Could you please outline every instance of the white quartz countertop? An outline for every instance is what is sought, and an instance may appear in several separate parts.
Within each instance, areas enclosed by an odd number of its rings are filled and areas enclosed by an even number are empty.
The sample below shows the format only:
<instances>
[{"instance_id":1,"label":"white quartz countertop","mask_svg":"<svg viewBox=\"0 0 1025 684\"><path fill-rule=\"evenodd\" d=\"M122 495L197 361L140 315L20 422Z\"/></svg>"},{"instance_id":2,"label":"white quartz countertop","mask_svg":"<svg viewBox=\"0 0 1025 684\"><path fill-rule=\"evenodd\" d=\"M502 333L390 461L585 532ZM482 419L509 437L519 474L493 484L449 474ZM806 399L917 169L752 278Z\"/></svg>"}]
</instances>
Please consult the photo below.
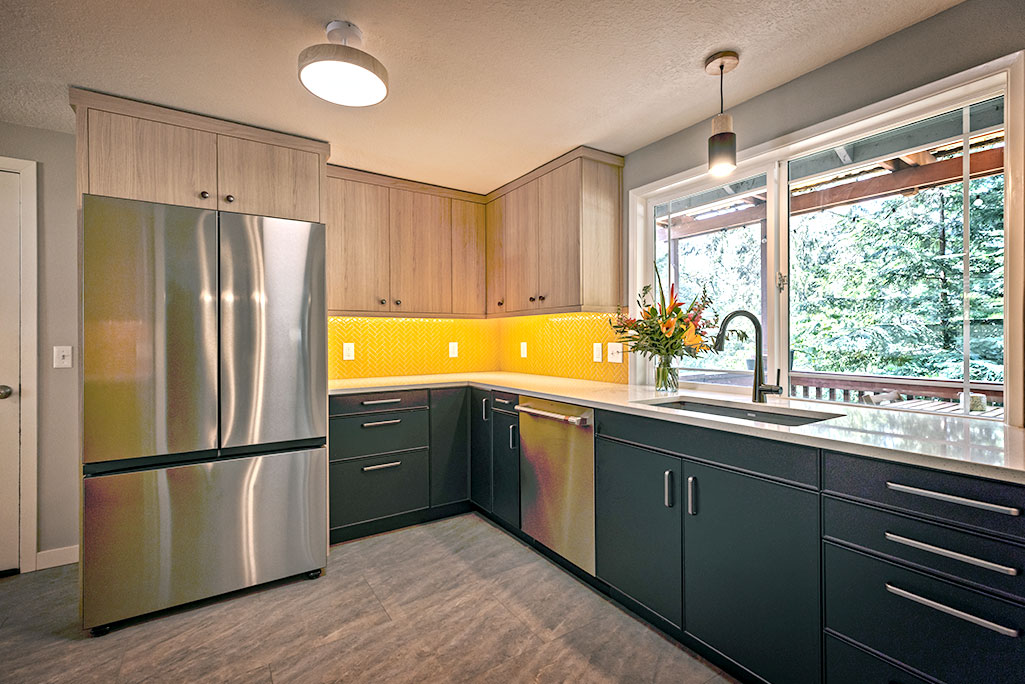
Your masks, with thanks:
<instances>
[{"instance_id":1,"label":"white quartz countertop","mask_svg":"<svg viewBox=\"0 0 1025 684\"><path fill-rule=\"evenodd\" d=\"M816 447L1021 484L1025 484L1025 429L1010 427L994 421L943 414L932 414L822 402L769 397L766 405L754 405L747 394L717 391L680 390L678 398L743 408L789 409L834 414L838 417L801 426L790 426L649 405L641 402L674 399L674 395L656 392L653 387L599 382L506 372L469 373L366 378L329 381L329 395L378 391L468 386L504 391L636 415Z\"/></svg>"}]
</instances>

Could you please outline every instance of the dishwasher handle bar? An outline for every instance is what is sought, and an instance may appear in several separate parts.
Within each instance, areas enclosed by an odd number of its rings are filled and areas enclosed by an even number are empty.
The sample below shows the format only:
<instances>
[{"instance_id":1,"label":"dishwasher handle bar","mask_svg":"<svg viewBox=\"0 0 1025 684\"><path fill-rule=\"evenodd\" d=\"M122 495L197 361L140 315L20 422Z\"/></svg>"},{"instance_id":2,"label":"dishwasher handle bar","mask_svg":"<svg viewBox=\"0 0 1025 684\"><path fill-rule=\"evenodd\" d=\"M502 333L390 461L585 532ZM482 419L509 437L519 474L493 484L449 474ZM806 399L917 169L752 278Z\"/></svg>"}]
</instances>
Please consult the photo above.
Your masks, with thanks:
<instances>
[{"instance_id":1,"label":"dishwasher handle bar","mask_svg":"<svg viewBox=\"0 0 1025 684\"><path fill-rule=\"evenodd\" d=\"M579 427L584 427L588 425L588 420L587 416L570 416L531 407L532 406L521 404L516 404L515 409L516 411L534 416L555 420L573 425Z\"/></svg>"}]
</instances>

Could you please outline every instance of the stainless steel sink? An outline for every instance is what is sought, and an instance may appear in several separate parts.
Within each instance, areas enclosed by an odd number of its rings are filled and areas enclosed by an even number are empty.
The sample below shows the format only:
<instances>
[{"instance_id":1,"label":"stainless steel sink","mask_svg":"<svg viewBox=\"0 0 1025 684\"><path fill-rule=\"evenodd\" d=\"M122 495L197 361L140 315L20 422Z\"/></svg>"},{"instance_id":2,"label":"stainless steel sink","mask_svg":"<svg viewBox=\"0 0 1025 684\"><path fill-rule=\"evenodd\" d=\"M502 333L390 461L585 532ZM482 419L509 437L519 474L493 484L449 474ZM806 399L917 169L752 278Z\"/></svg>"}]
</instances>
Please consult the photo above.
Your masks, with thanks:
<instances>
[{"instance_id":1,"label":"stainless steel sink","mask_svg":"<svg viewBox=\"0 0 1025 684\"><path fill-rule=\"evenodd\" d=\"M636 402L652 406L656 406L669 409L705 413L722 416L789 426L799 426L839 417L843 414L828 413L796 409L771 408L751 408L708 403L678 398Z\"/></svg>"}]
</instances>

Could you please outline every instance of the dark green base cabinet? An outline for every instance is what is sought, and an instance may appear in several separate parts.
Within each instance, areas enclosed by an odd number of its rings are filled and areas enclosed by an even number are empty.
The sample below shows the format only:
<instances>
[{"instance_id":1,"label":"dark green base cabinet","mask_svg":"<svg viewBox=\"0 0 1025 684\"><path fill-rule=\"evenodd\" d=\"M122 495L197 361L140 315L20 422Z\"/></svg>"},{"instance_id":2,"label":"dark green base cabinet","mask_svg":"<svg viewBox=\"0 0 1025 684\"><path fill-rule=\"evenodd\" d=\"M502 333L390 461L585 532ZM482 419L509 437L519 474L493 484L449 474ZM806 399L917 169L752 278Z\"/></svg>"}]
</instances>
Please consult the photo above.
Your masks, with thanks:
<instances>
[{"instance_id":1,"label":"dark green base cabinet","mask_svg":"<svg viewBox=\"0 0 1025 684\"><path fill-rule=\"evenodd\" d=\"M595 531L597 576L678 628L683 627L682 570L682 489L683 461L679 458L598 437L595 448Z\"/></svg>"},{"instance_id":2,"label":"dark green base cabinet","mask_svg":"<svg viewBox=\"0 0 1025 684\"><path fill-rule=\"evenodd\" d=\"M688 507L684 517L684 596L686 632L773 684L817 682L821 679L821 645L819 543L819 498L817 493L710 466L685 461L684 468Z\"/></svg>"},{"instance_id":3,"label":"dark green base cabinet","mask_svg":"<svg viewBox=\"0 0 1025 684\"><path fill-rule=\"evenodd\" d=\"M332 462L329 467L330 489L330 520L332 528L342 527L428 507L430 502L428 483L429 464L428 449L364 457Z\"/></svg>"},{"instance_id":4,"label":"dark green base cabinet","mask_svg":"<svg viewBox=\"0 0 1025 684\"><path fill-rule=\"evenodd\" d=\"M486 512L492 512L492 444L491 393L485 389L470 388L470 500Z\"/></svg>"},{"instance_id":5,"label":"dark green base cabinet","mask_svg":"<svg viewBox=\"0 0 1025 684\"><path fill-rule=\"evenodd\" d=\"M514 528L520 528L520 481L518 418L516 414L495 410L492 414L492 462L493 466L492 489L492 512Z\"/></svg>"},{"instance_id":6,"label":"dark green base cabinet","mask_svg":"<svg viewBox=\"0 0 1025 684\"><path fill-rule=\"evenodd\" d=\"M919 678L832 635L827 635L825 640L826 664L829 684L927 684L927 680Z\"/></svg>"}]
</instances>

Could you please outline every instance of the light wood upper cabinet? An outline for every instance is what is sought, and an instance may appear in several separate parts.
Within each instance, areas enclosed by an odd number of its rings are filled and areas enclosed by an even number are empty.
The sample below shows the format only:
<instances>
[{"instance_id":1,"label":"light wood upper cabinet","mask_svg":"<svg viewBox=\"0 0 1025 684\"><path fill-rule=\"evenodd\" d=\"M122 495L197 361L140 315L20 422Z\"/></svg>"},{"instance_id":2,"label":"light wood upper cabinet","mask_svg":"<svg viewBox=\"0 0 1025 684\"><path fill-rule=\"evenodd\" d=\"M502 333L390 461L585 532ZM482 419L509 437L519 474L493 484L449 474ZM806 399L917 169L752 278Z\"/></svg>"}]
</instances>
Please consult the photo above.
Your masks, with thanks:
<instances>
[{"instance_id":1,"label":"light wood upper cabinet","mask_svg":"<svg viewBox=\"0 0 1025 684\"><path fill-rule=\"evenodd\" d=\"M381 186L327 177L325 191L327 299L329 311L374 312L386 312L390 310L389 190Z\"/></svg>"},{"instance_id":2,"label":"light wood upper cabinet","mask_svg":"<svg viewBox=\"0 0 1025 684\"><path fill-rule=\"evenodd\" d=\"M485 264L486 268L487 294L486 311L487 315L498 314L505 312L506 284L504 253L504 211L505 197L499 197L486 204L486 253Z\"/></svg>"},{"instance_id":3,"label":"light wood upper cabinet","mask_svg":"<svg viewBox=\"0 0 1025 684\"><path fill-rule=\"evenodd\" d=\"M219 134L217 138L218 208L222 210L258 215L312 221L320 221L320 196L319 187L321 172L319 155L311 152Z\"/></svg>"},{"instance_id":4,"label":"light wood upper cabinet","mask_svg":"<svg viewBox=\"0 0 1025 684\"><path fill-rule=\"evenodd\" d=\"M485 274L485 206L478 203L452 199L451 204L452 275L452 312L456 314L485 314L486 281Z\"/></svg>"},{"instance_id":5,"label":"light wood upper cabinet","mask_svg":"<svg viewBox=\"0 0 1025 684\"><path fill-rule=\"evenodd\" d=\"M487 218L488 314L531 313L583 311L613 311L622 303L621 158L581 148L489 195ZM504 292L504 307L496 307L492 292Z\"/></svg>"},{"instance_id":6,"label":"light wood upper cabinet","mask_svg":"<svg viewBox=\"0 0 1025 684\"><path fill-rule=\"evenodd\" d=\"M504 197L503 218L503 257L505 273L507 298L504 307L507 312L529 311L538 308L538 264L537 260L538 240L538 182L534 180L513 190Z\"/></svg>"},{"instance_id":7,"label":"light wood upper cabinet","mask_svg":"<svg viewBox=\"0 0 1025 684\"><path fill-rule=\"evenodd\" d=\"M76 131L78 192L195 207L310 221L321 221L321 183L329 150L327 143L72 87L68 98L76 113Z\"/></svg>"},{"instance_id":8,"label":"light wood upper cabinet","mask_svg":"<svg viewBox=\"0 0 1025 684\"><path fill-rule=\"evenodd\" d=\"M86 193L210 209L217 207L217 135L208 132L95 109L88 110L88 172Z\"/></svg>"},{"instance_id":9,"label":"light wood upper cabinet","mask_svg":"<svg viewBox=\"0 0 1025 684\"><path fill-rule=\"evenodd\" d=\"M537 180L539 197L538 240L537 260L538 264L538 308L557 308L577 306L581 305L581 237L580 233L581 207L582 159L576 159L542 176Z\"/></svg>"},{"instance_id":10,"label":"light wood upper cabinet","mask_svg":"<svg viewBox=\"0 0 1025 684\"><path fill-rule=\"evenodd\" d=\"M390 210L391 286L392 312L452 313L452 214L450 198L392 188L389 197Z\"/></svg>"}]
</instances>

